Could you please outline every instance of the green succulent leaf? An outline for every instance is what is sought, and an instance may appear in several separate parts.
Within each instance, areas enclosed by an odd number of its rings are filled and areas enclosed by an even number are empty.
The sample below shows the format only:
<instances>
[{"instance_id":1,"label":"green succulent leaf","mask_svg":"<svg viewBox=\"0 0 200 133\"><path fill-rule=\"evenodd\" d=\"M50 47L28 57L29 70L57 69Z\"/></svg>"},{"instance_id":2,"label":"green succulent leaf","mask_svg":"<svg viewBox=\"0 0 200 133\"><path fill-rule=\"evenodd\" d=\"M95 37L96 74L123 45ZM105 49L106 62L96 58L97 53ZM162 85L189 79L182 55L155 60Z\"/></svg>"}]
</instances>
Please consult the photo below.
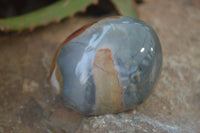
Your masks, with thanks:
<instances>
[{"instance_id":1,"label":"green succulent leaf","mask_svg":"<svg viewBox=\"0 0 200 133\"><path fill-rule=\"evenodd\" d=\"M18 31L26 29L31 29L38 26L45 25L53 21L59 21L67 16L73 15L75 13L86 7L86 6L91 4L94 0L61 0L49 6L37 10L23 15L9 18L1 19L0 20L0 31Z\"/></svg>"},{"instance_id":2,"label":"green succulent leaf","mask_svg":"<svg viewBox=\"0 0 200 133\"><path fill-rule=\"evenodd\" d=\"M114 5L117 10L118 10L121 15L133 17L138 17L136 9L136 4L134 0L111 0L111 1Z\"/></svg>"}]
</instances>

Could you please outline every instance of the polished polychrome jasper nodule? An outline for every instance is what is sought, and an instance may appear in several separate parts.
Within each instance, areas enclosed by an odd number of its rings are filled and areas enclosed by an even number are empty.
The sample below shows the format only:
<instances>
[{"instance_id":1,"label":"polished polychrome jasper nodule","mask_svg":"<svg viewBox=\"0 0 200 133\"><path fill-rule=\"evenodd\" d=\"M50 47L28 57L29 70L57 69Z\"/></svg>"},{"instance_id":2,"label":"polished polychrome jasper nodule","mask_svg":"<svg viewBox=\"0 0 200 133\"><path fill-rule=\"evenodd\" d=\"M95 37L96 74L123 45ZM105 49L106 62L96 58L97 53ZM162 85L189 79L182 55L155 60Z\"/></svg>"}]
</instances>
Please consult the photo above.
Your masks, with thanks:
<instances>
[{"instance_id":1,"label":"polished polychrome jasper nodule","mask_svg":"<svg viewBox=\"0 0 200 133\"><path fill-rule=\"evenodd\" d=\"M158 37L151 27L144 23L144 22L134 18L126 17L107 17L109 18L102 19L85 26L73 34L61 45L59 50L56 55L56 59L53 64L53 68L51 74L51 84L58 94L59 93L64 104L86 115L95 115L109 113L116 113L130 109L142 103L152 92L161 70L162 62L162 52L160 43Z\"/></svg>"}]
</instances>

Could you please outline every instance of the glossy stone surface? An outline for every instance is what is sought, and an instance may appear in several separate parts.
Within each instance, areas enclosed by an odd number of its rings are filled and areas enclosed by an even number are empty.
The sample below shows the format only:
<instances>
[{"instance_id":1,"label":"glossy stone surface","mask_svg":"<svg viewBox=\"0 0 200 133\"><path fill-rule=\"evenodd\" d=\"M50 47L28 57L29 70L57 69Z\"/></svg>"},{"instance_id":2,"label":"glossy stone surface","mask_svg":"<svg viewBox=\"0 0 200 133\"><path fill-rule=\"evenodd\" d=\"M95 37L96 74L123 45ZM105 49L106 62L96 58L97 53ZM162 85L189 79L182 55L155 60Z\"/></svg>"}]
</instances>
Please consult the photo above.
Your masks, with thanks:
<instances>
[{"instance_id":1,"label":"glossy stone surface","mask_svg":"<svg viewBox=\"0 0 200 133\"><path fill-rule=\"evenodd\" d=\"M97 21L82 28L70 36L60 47L53 65L51 76L51 83L57 94L60 94L61 98L65 105L69 106L82 113L88 115L95 115L109 113L116 113L130 109L142 103L152 92L161 70L162 62L162 52L160 43L158 37L151 27L138 19L127 17L110 17Z\"/></svg>"}]
</instances>

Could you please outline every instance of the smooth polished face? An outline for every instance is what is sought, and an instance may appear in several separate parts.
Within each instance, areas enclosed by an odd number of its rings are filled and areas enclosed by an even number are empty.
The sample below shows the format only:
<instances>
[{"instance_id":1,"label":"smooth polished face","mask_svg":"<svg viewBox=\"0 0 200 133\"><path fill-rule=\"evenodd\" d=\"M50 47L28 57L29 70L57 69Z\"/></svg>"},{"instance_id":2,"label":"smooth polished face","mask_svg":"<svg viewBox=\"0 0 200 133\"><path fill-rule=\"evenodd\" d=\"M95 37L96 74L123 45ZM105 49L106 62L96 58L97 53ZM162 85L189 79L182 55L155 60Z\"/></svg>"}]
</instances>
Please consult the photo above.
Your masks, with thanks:
<instances>
[{"instance_id":1,"label":"smooth polished face","mask_svg":"<svg viewBox=\"0 0 200 133\"><path fill-rule=\"evenodd\" d=\"M112 17L110 18L106 18L88 25L76 32L63 43L57 54L53 67L51 75L51 83L53 87L60 96L65 105L69 106L82 113L88 115L95 115L109 113L115 113L130 109L142 103L152 92L161 70L162 62L162 52L160 43L158 37L151 27L138 19L127 17Z\"/></svg>"}]
</instances>

